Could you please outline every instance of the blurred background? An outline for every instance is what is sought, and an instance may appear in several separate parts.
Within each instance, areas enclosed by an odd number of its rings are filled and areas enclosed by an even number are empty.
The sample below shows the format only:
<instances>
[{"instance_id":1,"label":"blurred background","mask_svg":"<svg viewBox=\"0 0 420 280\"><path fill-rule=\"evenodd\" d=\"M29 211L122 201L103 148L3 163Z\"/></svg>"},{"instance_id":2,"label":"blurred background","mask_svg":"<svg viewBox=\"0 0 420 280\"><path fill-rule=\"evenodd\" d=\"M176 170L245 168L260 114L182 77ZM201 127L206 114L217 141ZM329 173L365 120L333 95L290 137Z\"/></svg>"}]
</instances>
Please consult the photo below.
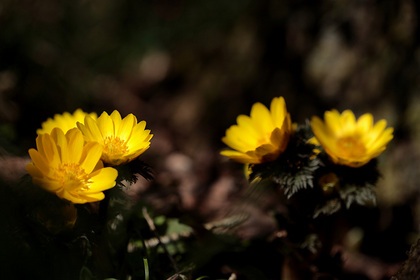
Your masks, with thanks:
<instances>
[{"instance_id":1,"label":"blurred background","mask_svg":"<svg viewBox=\"0 0 420 280\"><path fill-rule=\"evenodd\" d=\"M123 116L132 113L145 122L154 135L150 149L141 158L154 169L157 184L162 188L159 194L149 194L151 203L164 214L180 211L196 213L204 222L221 216L244 184L242 166L221 157L218 152L225 147L220 139L239 114L248 114L253 103L260 102L268 106L273 97L284 96L293 122L303 123L314 115L322 116L324 111L334 108L339 110L352 109L358 116L369 111L377 120L385 118L395 130L394 139L379 159L379 167L383 176L377 190L378 208L364 218L373 240L380 244L388 244L386 248L376 245L365 251L388 262L398 262L404 259L411 244L417 240L420 230L420 47L419 24L420 4L413 0L345 0L341 1L289 0L213 0L133 0L121 1L85 0L63 1L1 0L0 8L0 174L4 181L13 182L23 175L28 149L35 146L36 129L49 117L79 108L87 112L97 112L119 110ZM254 226L240 232L247 238L271 229L261 218ZM150 183L142 181L130 191L136 198L150 188Z\"/></svg>"}]
</instances>

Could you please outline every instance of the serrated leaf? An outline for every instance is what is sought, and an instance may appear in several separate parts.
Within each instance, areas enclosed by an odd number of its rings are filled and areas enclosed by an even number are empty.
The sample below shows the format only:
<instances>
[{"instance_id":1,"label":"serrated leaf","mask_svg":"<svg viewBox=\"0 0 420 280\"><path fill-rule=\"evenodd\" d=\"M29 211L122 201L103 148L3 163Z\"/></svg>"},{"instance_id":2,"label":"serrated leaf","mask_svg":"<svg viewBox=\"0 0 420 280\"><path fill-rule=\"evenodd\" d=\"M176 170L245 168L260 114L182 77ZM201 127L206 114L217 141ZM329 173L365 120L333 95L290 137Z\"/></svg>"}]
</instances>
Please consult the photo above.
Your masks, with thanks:
<instances>
[{"instance_id":1,"label":"serrated leaf","mask_svg":"<svg viewBox=\"0 0 420 280\"><path fill-rule=\"evenodd\" d=\"M286 195L289 198L300 190L308 188L308 187L313 188L314 184L313 185L313 180L314 176L313 175L319 164L319 162L316 158L314 159L309 159L306 163L306 165L301 166L296 170L285 170L277 175L273 176L273 180L277 183L283 188Z\"/></svg>"},{"instance_id":2,"label":"serrated leaf","mask_svg":"<svg viewBox=\"0 0 420 280\"><path fill-rule=\"evenodd\" d=\"M145 163L139 160L135 160L126 164L114 167L115 168L116 168L118 172L117 183L119 187L124 188L125 186L124 181L128 182L129 185L135 184L138 180L138 176L141 176L147 180L152 180L153 178L153 173L151 167Z\"/></svg>"},{"instance_id":3,"label":"serrated leaf","mask_svg":"<svg viewBox=\"0 0 420 280\"><path fill-rule=\"evenodd\" d=\"M356 203L360 205L366 205L370 202L371 203L376 204L376 194L374 190L372 185L368 184L365 186L348 185L340 190L340 196L342 200L343 200L345 204L347 209L349 209L352 204Z\"/></svg>"},{"instance_id":4,"label":"serrated leaf","mask_svg":"<svg viewBox=\"0 0 420 280\"><path fill-rule=\"evenodd\" d=\"M310 234L306 236L304 242L301 244L301 248L309 250L311 253L316 254L318 251L322 246L322 244L317 234Z\"/></svg>"},{"instance_id":5,"label":"serrated leaf","mask_svg":"<svg viewBox=\"0 0 420 280\"><path fill-rule=\"evenodd\" d=\"M326 203L317 207L314 212L313 218L317 218L320 214L330 215L340 210L341 208L341 204L340 199L336 198L334 199L328 200Z\"/></svg>"}]
</instances>

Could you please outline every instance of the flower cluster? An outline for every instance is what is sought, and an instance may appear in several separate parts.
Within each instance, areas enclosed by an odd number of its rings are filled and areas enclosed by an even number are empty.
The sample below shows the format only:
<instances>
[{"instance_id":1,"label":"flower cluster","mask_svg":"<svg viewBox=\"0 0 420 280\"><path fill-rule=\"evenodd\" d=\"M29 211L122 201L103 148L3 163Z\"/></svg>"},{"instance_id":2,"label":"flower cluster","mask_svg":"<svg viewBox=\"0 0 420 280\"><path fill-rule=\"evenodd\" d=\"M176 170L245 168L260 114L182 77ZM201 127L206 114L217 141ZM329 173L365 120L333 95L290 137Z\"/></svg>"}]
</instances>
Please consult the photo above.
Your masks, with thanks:
<instances>
[{"instance_id":1,"label":"flower cluster","mask_svg":"<svg viewBox=\"0 0 420 280\"><path fill-rule=\"evenodd\" d=\"M374 123L372 114L367 113L357 119L351 110L345 110L340 114L337 110L325 111L324 120L314 116L308 125L292 125L290 115L287 110L283 97L276 97L272 101L269 109L260 103L255 103L252 107L250 116L239 115L236 124L227 129L222 141L234 150L223 150L221 154L241 163L249 164L247 173L250 180L268 178L281 186L288 198L303 189L314 188L324 191L324 197L317 199L326 201L325 205L316 205L315 216L322 212L334 212L325 209L332 205L341 205L337 200L344 200L344 204L348 206L355 201L361 204L366 200L373 198L373 191L369 190L375 183L379 174L376 170L374 159L382 153L393 136L393 128L386 128L387 124L384 119ZM330 196L335 190L336 198L325 197L327 189Z\"/></svg>"},{"instance_id":2,"label":"flower cluster","mask_svg":"<svg viewBox=\"0 0 420 280\"><path fill-rule=\"evenodd\" d=\"M341 114L336 110L325 112L324 122L316 116L312 117L311 126L316 138L312 138L307 141L314 143L319 143L334 163L354 167L359 167L366 164L386 149L386 145L393 137L393 128L386 128L386 120L381 120L374 125L372 115L368 113L361 116L357 121L352 111L346 110ZM233 125L226 130L226 136L222 138L223 142L234 150L223 150L221 154L242 163L261 163L274 160L286 150L292 130L290 115L287 111L285 102L283 97L275 97L271 103L270 110L261 103L255 103L252 107L250 116L239 115L237 119L237 125Z\"/></svg>"},{"instance_id":3,"label":"flower cluster","mask_svg":"<svg viewBox=\"0 0 420 280\"><path fill-rule=\"evenodd\" d=\"M61 115L56 115L42 124L42 128L37 130L36 149L30 149L29 154L32 160L25 168L32 177L33 182L46 190L54 193L59 197L76 204L80 204L102 200L104 196L103 191L115 186L118 173L114 166L123 164L132 161L149 148L152 135L149 130L145 129L146 121L137 122L137 118L131 114L122 119L119 112L115 111L109 116L105 111L99 117L94 113L88 114L79 109L72 114L66 112Z\"/></svg>"}]
</instances>

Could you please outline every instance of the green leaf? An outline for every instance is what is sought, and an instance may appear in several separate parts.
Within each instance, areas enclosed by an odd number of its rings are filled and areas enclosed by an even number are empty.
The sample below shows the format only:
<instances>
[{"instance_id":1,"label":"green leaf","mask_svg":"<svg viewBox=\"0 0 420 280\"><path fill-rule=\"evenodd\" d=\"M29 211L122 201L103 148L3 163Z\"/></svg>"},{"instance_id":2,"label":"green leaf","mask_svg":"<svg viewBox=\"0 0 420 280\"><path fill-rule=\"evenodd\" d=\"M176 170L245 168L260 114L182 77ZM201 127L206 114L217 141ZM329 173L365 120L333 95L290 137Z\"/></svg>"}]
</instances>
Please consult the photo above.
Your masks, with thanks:
<instances>
[{"instance_id":1,"label":"green leaf","mask_svg":"<svg viewBox=\"0 0 420 280\"><path fill-rule=\"evenodd\" d=\"M149 271L148 260L145 258L143 258L144 267L145 275L145 280L149 280Z\"/></svg>"},{"instance_id":2,"label":"green leaf","mask_svg":"<svg viewBox=\"0 0 420 280\"><path fill-rule=\"evenodd\" d=\"M179 222L179 219L175 218L171 219L167 219L167 227L166 234L177 234L185 232L191 232L192 230L192 228L190 226L183 224Z\"/></svg>"},{"instance_id":3,"label":"green leaf","mask_svg":"<svg viewBox=\"0 0 420 280\"><path fill-rule=\"evenodd\" d=\"M300 247L306 249L308 249L311 253L316 254L318 251L322 246L322 244L317 234L308 234Z\"/></svg>"},{"instance_id":4,"label":"green leaf","mask_svg":"<svg viewBox=\"0 0 420 280\"><path fill-rule=\"evenodd\" d=\"M158 216L157 216L153 218L154 222L156 226L160 226L164 225L166 221L166 217L162 215Z\"/></svg>"},{"instance_id":5,"label":"green leaf","mask_svg":"<svg viewBox=\"0 0 420 280\"><path fill-rule=\"evenodd\" d=\"M330 215L340 210L341 208L341 202L339 198L333 198L335 199L328 200L325 204L317 206L314 212L313 217L313 218L317 218L320 214L329 215Z\"/></svg>"},{"instance_id":6,"label":"green leaf","mask_svg":"<svg viewBox=\"0 0 420 280\"><path fill-rule=\"evenodd\" d=\"M124 186L123 181L127 181L129 185L135 184L138 180L138 176L142 176L143 177L147 180L152 180L153 178L153 173L151 167L147 164L137 159L126 164L117 166L115 167L118 171L118 175L117 180L119 186L123 188Z\"/></svg>"},{"instance_id":7,"label":"green leaf","mask_svg":"<svg viewBox=\"0 0 420 280\"><path fill-rule=\"evenodd\" d=\"M374 190L372 185L368 184L364 186L348 185L341 189L340 192L340 197L343 199L347 209L354 203L361 205L376 204L376 194Z\"/></svg>"}]
</instances>

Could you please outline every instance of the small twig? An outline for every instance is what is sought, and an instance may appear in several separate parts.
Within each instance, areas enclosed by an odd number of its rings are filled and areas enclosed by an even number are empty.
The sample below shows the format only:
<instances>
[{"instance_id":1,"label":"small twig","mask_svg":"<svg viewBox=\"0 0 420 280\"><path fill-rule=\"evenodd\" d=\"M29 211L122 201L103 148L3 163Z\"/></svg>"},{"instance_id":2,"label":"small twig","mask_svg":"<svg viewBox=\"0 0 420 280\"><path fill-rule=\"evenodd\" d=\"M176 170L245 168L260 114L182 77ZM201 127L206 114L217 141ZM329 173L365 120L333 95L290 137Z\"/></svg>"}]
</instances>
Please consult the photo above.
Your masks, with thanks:
<instances>
[{"instance_id":1,"label":"small twig","mask_svg":"<svg viewBox=\"0 0 420 280\"><path fill-rule=\"evenodd\" d=\"M179 278L184 279L182 280L186 280L188 278L182 274L188 271L192 269L191 268L187 268L183 270L166 279L167 280L175 280Z\"/></svg>"},{"instance_id":2,"label":"small twig","mask_svg":"<svg viewBox=\"0 0 420 280\"><path fill-rule=\"evenodd\" d=\"M179 269L175 261L172 257L167 249L166 245L163 243L158 232L157 231L153 221L149 215L146 208L144 207L143 206L142 211L143 215L147 222L150 229L151 230L152 230L158 240L164 251L167 255L173 267L176 272L179 272Z\"/></svg>"},{"instance_id":3,"label":"small twig","mask_svg":"<svg viewBox=\"0 0 420 280\"><path fill-rule=\"evenodd\" d=\"M176 274L167 279L168 280L175 280L179 278L179 277L184 280L185 279L187 279L185 276L179 273L176 273Z\"/></svg>"}]
</instances>

